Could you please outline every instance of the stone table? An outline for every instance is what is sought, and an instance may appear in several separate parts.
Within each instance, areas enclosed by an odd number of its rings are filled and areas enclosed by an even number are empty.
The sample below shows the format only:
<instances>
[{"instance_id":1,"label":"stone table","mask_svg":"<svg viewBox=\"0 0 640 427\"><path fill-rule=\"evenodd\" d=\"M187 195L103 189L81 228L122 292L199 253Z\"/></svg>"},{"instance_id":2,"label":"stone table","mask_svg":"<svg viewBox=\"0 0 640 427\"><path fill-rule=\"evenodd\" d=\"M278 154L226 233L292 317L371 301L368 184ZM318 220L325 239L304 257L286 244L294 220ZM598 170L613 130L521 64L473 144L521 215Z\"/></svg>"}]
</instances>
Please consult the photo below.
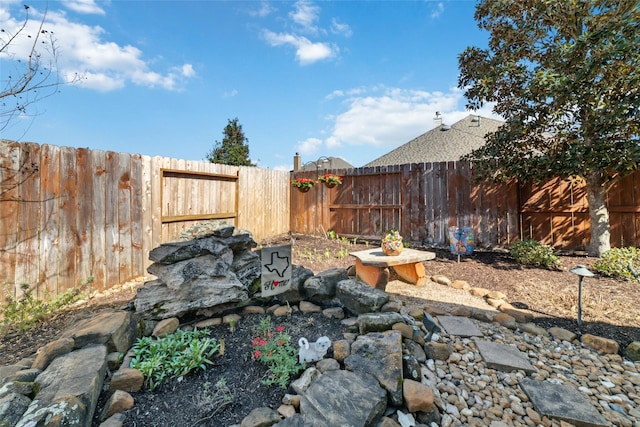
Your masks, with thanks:
<instances>
[{"instance_id":1,"label":"stone table","mask_svg":"<svg viewBox=\"0 0 640 427\"><path fill-rule=\"evenodd\" d=\"M399 277L405 281L420 286L424 286L427 280L425 268L422 262L434 259L436 253L426 251L404 248L400 255L394 256L386 256L380 247L361 251L351 252L350 255L356 258L356 277L369 285L385 291L390 275L389 267L392 267Z\"/></svg>"}]
</instances>

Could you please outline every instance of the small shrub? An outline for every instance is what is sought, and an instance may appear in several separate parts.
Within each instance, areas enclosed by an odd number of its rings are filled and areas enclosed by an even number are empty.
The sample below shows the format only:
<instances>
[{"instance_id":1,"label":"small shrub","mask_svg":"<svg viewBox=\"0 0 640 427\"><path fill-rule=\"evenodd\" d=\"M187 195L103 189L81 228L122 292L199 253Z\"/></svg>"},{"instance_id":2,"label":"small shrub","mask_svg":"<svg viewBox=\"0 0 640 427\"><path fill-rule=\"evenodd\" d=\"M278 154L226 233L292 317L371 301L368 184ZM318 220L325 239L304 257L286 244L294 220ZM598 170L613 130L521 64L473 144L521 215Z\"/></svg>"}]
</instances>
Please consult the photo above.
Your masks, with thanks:
<instances>
[{"instance_id":1,"label":"small shrub","mask_svg":"<svg viewBox=\"0 0 640 427\"><path fill-rule=\"evenodd\" d=\"M298 350L291 345L290 341L290 337L284 330L284 326L279 326L275 328L275 333L270 317L264 317L258 326L256 331L258 335L254 338L252 343L253 351L252 358L266 365L269 369L269 376L261 382L267 385L271 385L276 384L285 390L288 386L292 376L305 369L305 365L298 362Z\"/></svg>"},{"instance_id":2,"label":"small shrub","mask_svg":"<svg viewBox=\"0 0 640 427\"><path fill-rule=\"evenodd\" d=\"M130 366L141 371L145 379L145 385L152 391L160 385L165 378L176 378L185 375L195 369L206 369L206 364L212 364L208 357L213 356L220 346L216 339L207 337L208 332L204 330L185 331L179 330L174 333L155 340L150 337L139 338L133 348L134 356Z\"/></svg>"},{"instance_id":3,"label":"small shrub","mask_svg":"<svg viewBox=\"0 0 640 427\"><path fill-rule=\"evenodd\" d=\"M640 271L640 249L633 247L626 247L624 248L613 248L603 254L603 256L592 265L593 270L603 275L619 279L632 280L636 279L632 271Z\"/></svg>"},{"instance_id":4,"label":"small shrub","mask_svg":"<svg viewBox=\"0 0 640 427\"><path fill-rule=\"evenodd\" d=\"M549 268L549 269L558 267L560 263L559 258L553 254L553 250L550 246L542 244L534 240L525 239L514 243L511 248L511 255L521 264L533 266Z\"/></svg>"},{"instance_id":5,"label":"small shrub","mask_svg":"<svg viewBox=\"0 0 640 427\"><path fill-rule=\"evenodd\" d=\"M21 284L22 296L19 298L13 298L5 289L5 302L0 308L0 335L14 330L21 331L27 331L42 322L51 318L61 310L82 298L83 289L94 281L91 276L82 286L69 290L52 298L47 290L44 291L44 299L39 299L34 295L33 291L28 284ZM8 288L6 282L4 288Z\"/></svg>"}]
</instances>

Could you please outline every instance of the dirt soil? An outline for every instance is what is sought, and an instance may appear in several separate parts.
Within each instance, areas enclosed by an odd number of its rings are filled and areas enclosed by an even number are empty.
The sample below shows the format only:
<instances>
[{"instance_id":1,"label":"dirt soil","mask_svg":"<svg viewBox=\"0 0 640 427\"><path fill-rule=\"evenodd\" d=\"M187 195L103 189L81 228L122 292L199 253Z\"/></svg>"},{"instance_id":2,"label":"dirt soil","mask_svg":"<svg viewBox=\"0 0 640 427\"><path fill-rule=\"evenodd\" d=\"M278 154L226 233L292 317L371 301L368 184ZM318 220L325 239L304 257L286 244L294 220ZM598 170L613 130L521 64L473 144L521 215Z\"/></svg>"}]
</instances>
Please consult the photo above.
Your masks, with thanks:
<instances>
[{"instance_id":1,"label":"dirt soil","mask_svg":"<svg viewBox=\"0 0 640 427\"><path fill-rule=\"evenodd\" d=\"M591 265L595 258L568 256L561 257L562 269L555 271L520 266L508 254L476 250L471 256L458 259L446 250L413 247L436 252L436 259L425 263L428 275L444 275L453 280L466 280L471 286L502 291L513 305L531 310L536 316L534 322L544 327L559 326L580 334L589 333L613 339L621 344L621 351L632 341L640 341L640 309L636 301L640 284L598 277L585 279L583 283L582 308L582 327L577 326L578 278L567 271L578 264ZM260 406L278 407L286 391L274 386L266 386L260 382L266 373L266 368L251 359L251 344L260 315L254 315L241 320L232 333L227 325L210 328L210 336L225 340L225 355L214 357L213 364L205 371L193 373L180 380L169 380L153 393L145 390L133 394L135 406L126 413L125 426L227 426L238 423L253 409ZM0 364L9 364L31 355L41 346L57 338L62 331L74 322L93 316L97 311L107 308L123 309L129 306L141 281L135 281L124 286L117 286L115 291L96 296L62 313L28 333L12 333L0 337ZM373 247L378 243L352 242L347 240L294 236L293 263L307 267L316 273L335 267L350 267L354 261L347 253ZM429 283L425 288L395 282L388 289L392 297L408 304L483 305L483 300L445 286ZM304 315L295 312L292 316L275 319L275 325L282 325L295 341L302 335L313 341L326 334L332 340L341 339L343 330L339 321L328 319L321 315ZM289 237L260 243L267 245L289 243ZM221 379L226 383L226 389L218 387ZM104 392L99 402L102 406L107 396Z\"/></svg>"}]
</instances>

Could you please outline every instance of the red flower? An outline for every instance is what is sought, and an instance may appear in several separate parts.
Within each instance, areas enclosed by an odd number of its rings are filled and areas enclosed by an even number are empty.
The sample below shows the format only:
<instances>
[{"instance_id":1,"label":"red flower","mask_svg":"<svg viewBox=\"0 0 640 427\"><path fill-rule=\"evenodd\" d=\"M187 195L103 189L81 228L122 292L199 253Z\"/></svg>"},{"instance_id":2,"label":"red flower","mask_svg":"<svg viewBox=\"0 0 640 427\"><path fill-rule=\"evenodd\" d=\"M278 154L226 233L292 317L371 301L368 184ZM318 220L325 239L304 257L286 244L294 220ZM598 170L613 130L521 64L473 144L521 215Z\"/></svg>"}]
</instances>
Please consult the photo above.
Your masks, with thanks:
<instances>
[{"instance_id":1,"label":"red flower","mask_svg":"<svg viewBox=\"0 0 640 427\"><path fill-rule=\"evenodd\" d=\"M254 359L258 359L261 355L262 354L261 351L258 350L253 353L253 355Z\"/></svg>"},{"instance_id":2,"label":"red flower","mask_svg":"<svg viewBox=\"0 0 640 427\"><path fill-rule=\"evenodd\" d=\"M276 327L276 332L283 332L284 330L284 326L280 325Z\"/></svg>"},{"instance_id":3,"label":"red flower","mask_svg":"<svg viewBox=\"0 0 640 427\"><path fill-rule=\"evenodd\" d=\"M281 339L282 340L279 340L277 344L279 345L277 346L281 346L284 345L285 341Z\"/></svg>"}]
</instances>

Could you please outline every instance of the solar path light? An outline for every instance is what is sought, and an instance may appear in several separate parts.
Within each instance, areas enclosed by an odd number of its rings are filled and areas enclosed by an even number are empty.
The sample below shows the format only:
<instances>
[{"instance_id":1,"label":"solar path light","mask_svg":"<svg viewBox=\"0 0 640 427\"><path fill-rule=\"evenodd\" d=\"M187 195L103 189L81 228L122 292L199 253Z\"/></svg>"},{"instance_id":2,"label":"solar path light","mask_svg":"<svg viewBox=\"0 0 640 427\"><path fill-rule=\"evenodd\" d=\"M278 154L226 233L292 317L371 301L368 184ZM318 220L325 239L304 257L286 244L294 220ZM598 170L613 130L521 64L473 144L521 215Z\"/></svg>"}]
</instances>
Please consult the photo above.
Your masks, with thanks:
<instances>
[{"instance_id":1,"label":"solar path light","mask_svg":"<svg viewBox=\"0 0 640 427\"><path fill-rule=\"evenodd\" d=\"M582 302L581 304L582 296L582 283L584 277L594 277L594 274L583 265L578 265L571 269L570 272L579 276L579 284L578 303L577 322L578 326L582 325L581 313L582 309Z\"/></svg>"}]
</instances>

